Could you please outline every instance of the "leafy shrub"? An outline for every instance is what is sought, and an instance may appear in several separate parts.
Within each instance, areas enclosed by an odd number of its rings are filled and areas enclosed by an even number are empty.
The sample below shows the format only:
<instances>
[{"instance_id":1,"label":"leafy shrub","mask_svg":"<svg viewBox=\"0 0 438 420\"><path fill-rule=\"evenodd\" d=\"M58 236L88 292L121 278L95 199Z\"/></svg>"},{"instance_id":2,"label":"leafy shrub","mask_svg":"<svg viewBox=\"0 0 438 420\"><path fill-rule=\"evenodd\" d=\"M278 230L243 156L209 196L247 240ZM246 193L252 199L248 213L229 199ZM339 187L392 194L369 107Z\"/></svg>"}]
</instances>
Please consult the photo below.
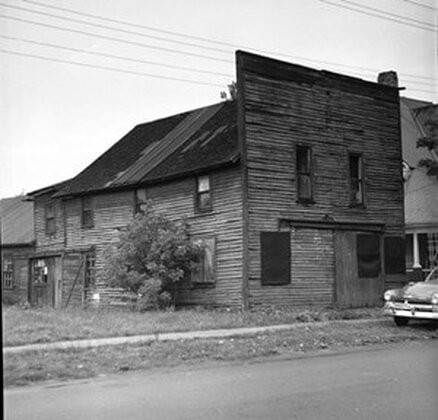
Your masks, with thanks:
<instances>
[{"instance_id":1,"label":"leafy shrub","mask_svg":"<svg viewBox=\"0 0 438 420\"><path fill-rule=\"evenodd\" d=\"M190 273L194 266L199 262L202 250L199 246L194 244L190 239L188 225L185 220L175 222L158 213L153 209L152 204L148 201L143 214L138 214L130 224L120 234L118 242L106 250L104 266L101 275L102 279L112 287L122 287L138 294L138 309L142 310L163 308L175 304L176 290L177 283Z\"/></svg>"}]
</instances>

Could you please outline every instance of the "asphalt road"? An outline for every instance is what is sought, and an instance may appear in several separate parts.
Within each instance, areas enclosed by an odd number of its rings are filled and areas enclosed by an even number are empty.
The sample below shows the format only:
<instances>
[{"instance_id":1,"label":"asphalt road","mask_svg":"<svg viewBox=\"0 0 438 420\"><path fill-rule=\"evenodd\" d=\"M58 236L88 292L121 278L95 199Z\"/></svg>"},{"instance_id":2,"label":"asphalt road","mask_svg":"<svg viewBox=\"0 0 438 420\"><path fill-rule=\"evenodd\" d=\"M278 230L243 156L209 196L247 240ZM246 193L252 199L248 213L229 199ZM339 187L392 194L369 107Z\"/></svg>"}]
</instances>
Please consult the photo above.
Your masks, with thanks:
<instances>
[{"instance_id":1,"label":"asphalt road","mask_svg":"<svg viewBox=\"0 0 438 420\"><path fill-rule=\"evenodd\" d=\"M438 420L438 340L420 342L416 342L335 353L321 353L283 360L267 360L249 363L219 364L194 368L183 368L135 372L90 380L6 390L4 394L6 419L34 420L93 419L117 420L124 419L203 419L313 419L397 419Z\"/></svg>"}]
</instances>

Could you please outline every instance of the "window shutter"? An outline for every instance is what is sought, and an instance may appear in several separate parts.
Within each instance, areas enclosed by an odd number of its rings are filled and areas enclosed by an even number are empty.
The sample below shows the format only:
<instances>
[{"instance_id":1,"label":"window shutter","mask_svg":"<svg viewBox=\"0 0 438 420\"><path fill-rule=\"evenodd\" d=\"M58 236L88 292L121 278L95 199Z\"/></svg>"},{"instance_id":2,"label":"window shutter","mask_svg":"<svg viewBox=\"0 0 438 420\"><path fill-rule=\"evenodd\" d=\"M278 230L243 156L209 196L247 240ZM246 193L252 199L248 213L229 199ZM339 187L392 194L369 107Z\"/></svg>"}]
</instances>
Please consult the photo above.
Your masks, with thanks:
<instances>
[{"instance_id":1,"label":"window shutter","mask_svg":"<svg viewBox=\"0 0 438 420\"><path fill-rule=\"evenodd\" d=\"M283 285L290 284L291 264L290 232L260 232L261 252L261 281L262 285Z\"/></svg>"},{"instance_id":2,"label":"window shutter","mask_svg":"<svg viewBox=\"0 0 438 420\"><path fill-rule=\"evenodd\" d=\"M357 250L358 272L358 276L361 278L367 277L369 278L378 277L381 271L380 252L380 239L379 235L371 234L357 234Z\"/></svg>"}]
</instances>

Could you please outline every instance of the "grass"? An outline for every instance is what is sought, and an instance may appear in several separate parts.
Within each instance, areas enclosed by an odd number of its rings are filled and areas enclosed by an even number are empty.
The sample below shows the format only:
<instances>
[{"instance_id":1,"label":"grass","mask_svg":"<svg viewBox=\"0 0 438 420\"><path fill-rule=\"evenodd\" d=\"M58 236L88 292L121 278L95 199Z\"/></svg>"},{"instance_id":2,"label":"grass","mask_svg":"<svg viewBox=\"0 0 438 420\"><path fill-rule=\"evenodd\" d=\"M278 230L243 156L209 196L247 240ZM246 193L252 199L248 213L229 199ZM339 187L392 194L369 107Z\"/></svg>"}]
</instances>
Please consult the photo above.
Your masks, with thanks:
<instances>
[{"instance_id":1,"label":"grass","mask_svg":"<svg viewBox=\"0 0 438 420\"><path fill-rule=\"evenodd\" d=\"M273 356L285 357L317 350L324 351L350 347L360 347L375 344L398 343L415 340L438 339L438 330L435 324L417 323L405 328L395 327L391 319L387 318L369 322L298 324L293 330L288 331L225 339L205 339L169 342L155 342L139 345L130 345L110 346L88 349L77 349L57 351L35 351L17 354L5 354L3 373L4 387L18 386L47 381L63 381L71 379L81 379L136 370L183 365L192 366L213 361L240 361Z\"/></svg>"},{"instance_id":2,"label":"grass","mask_svg":"<svg viewBox=\"0 0 438 420\"><path fill-rule=\"evenodd\" d=\"M138 335L160 332L169 332L269 325L342 319L376 318L382 315L381 309L339 310L317 310L312 308L295 310L284 308L277 308L267 307L245 312L228 310L187 309L174 311L156 312L146 312L142 313L129 311L89 310L70 309L65 311L54 310L49 308L37 309L26 309L15 306L3 308L3 326L4 336L3 345L10 346L71 340Z\"/></svg>"}]
</instances>

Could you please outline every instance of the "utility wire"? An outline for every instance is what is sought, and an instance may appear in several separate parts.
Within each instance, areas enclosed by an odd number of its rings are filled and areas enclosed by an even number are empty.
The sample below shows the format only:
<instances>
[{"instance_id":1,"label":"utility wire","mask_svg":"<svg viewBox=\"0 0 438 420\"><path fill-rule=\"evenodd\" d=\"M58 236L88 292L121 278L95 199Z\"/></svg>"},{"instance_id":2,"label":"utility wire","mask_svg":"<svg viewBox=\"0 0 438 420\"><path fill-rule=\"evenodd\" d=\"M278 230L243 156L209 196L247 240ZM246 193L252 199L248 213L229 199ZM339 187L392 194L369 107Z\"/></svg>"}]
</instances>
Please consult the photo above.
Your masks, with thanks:
<instances>
[{"instance_id":1,"label":"utility wire","mask_svg":"<svg viewBox=\"0 0 438 420\"><path fill-rule=\"evenodd\" d=\"M421 21L404 16L385 11L381 9L369 6L349 0L337 0L343 3L349 4L353 6L377 12L382 14L385 15L393 17L412 22L416 24L418 24L432 27L432 29L435 25L433 23Z\"/></svg>"},{"instance_id":2,"label":"utility wire","mask_svg":"<svg viewBox=\"0 0 438 420\"><path fill-rule=\"evenodd\" d=\"M162 51L169 52L181 55L190 56L199 58L212 60L220 62L229 63L233 63L233 61L231 60L222 59L215 57L173 49L169 48L161 47L134 41L130 41L120 38L105 35L97 34L75 29L61 27L56 25L47 24L26 19L19 18L11 16L5 15L0 14L0 18L2 18L30 24L48 28L54 29L66 32L75 33L79 34L122 43L130 45L153 49Z\"/></svg>"},{"instance_id":3,"label":"utility wire","mask_svg":"<svg viewBox=\"0 0 438 420\"><path fill-rule=\"evenodd\" d=\"M207 86L224 87L224 85L216 83L205 82L187 79L173 77L154 74L140 72L128 70L120 69L113 67L97 65L85 63L73 62L75 61L57 59L39 55L24 53L13 51L8 50L0 49L0 53L9 54L23 57L32 58L53 62L65 64L69 64L83 67L92 68L133 75L168 80L188 83Z\"/></svg>"},{"instance_id":4,"label":"utility wire","mask_svg":"<svg viewBox=\"0 0 438 420\"><path fill-rule=\"evenodd\" d=\"M99 56L101 57L121 60L138 63L158 66L187 71L226 77L232 78L232 75L218 72L182 66L160 63L157 62L139 59L129 57L104 53L71 47L55 44L43 42L22 38L8 36L0 34L0 38L36 45L53 48L95 56Z\"/></svg>"},{"instance_id":5,"label":"utility wire","mask_svg":"<svg viewBox=\"0 0 438 420\"><path fill-rule=\"evenodd\" d=\"M0 6L17 10L23 11L40 15L52 18L54 18L98 28L103 29L114 31L126 34L139 36L142 37L182 45L218 52L229 54L231 51L219 48L205 46L201 46L201 45L183 41L175 40L153 35L149 35L141 32L128 30L100 24L95 23L87 22L83 20L71 18L50 13L44 12L39 11L18 6L9 5L4 3L0 2Z\"/></svg>"},{"instance_id":6,"label":"utility wire","mask_svg":"<svg viewBox=\"0 0 438 420\"><path fill-rule=\"evenodd\" d=\"M436 31L432 28L427 27L409 23L408 22L383 16L379 14L371 12L368 12L364 10L341 4L326 0L318 0L320 1L327 4L338 7L350 10L370 16L376 17L381 19L390 21L394 22L415 28L426 30L431 32L435 32Z\"/></svg>"},{"instance_id":7,"label":"utility wire","mask_svg":"<svg viewBox=\"0 0 438 420\"><path fill-rule=\"evenodd\" d=\"M326 61L297 56L270 51L257 49L247 46L238 45L233 43L202 37L171 31L134 23L129 21L105 17L94 14L82 12L67 8L46 4L38 1L28 0L22 0L23 2L36 5L42 7L69 13L84 17L96 19L102 21L125 25L158 33L181 37L187 39L195 40L228 47L245 49L264 54L274 55L311 62L319 64L325 64L340 67L371 71L376 73L380 71L379 69L342 64L330 61ZM404 74L405 77L416 78L431 80L435 80L433 77L423 76L412 74Z\"/></svg>"},{"instance_id":8,"label":"utility wire","mask_svg":"<svg viewBox=\"0 0 438 420\"><path fill-rule=\"evenodd\" d=\"M400 0L420 7L431 10L436 11L437 9L432 6L423 4L412 0Z\"/></svg>"}]
</instances>

